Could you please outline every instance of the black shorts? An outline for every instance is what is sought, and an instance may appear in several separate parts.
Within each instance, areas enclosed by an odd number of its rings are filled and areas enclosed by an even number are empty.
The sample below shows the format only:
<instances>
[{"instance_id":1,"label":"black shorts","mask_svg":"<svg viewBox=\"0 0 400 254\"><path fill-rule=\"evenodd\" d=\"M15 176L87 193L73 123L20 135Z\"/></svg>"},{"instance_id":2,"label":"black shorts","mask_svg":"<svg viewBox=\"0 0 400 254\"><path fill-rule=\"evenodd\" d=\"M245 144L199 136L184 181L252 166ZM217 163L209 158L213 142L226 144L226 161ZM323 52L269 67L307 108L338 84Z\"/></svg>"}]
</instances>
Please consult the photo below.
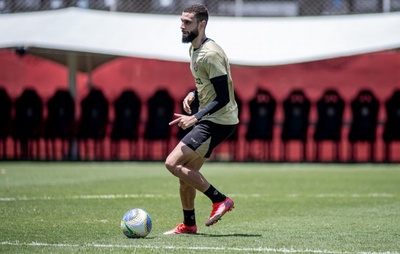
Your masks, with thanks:
<instances>
[{"instance_id":1,"label":"black shorts","mask_svg":"<svg viewBox=\"0 0 400 254\"><path fill-rule=\"evenodd\" d=\"M214 148L230 136L235 130L237 125L222 125L214 123L210 121L204 120L206 121L201 121L195 125L191 131L187 135L183 137L181 141L201 156L207 158L209 158Z\"/></svg>"}]
</instances>

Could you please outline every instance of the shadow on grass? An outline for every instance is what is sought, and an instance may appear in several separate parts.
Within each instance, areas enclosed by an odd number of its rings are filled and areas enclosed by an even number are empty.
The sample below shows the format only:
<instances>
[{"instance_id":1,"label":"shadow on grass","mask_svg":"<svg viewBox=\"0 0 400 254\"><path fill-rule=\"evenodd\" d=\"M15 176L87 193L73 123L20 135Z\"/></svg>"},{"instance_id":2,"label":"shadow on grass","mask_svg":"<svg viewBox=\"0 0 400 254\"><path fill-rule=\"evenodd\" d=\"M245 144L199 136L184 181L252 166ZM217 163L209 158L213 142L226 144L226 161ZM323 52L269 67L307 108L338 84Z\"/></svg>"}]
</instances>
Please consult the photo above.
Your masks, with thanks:
<instances>
[{"instance_id":1,"label":"shadow on grass","mask_svg":"<svg viewBox=\"0 0 400 254\"><path fill-rule=\"evenodd\" d=\"M213 234L199 233L195 233L197 234L192 234L196 236L213 237L262 237L262 235L258 234Z\"/></svg>"}]
</instances>

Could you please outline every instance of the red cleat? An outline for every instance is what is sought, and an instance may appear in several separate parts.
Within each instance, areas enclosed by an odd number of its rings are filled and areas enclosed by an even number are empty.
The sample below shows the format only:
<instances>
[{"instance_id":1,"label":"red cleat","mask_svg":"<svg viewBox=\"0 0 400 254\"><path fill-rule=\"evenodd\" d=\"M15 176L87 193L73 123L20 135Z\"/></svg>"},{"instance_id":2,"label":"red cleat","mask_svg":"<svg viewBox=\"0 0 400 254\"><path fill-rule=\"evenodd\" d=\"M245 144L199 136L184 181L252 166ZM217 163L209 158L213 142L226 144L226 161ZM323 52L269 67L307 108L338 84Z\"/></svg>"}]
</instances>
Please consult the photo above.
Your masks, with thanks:
<instances>
[{"instance_id":1,"label":"red cleat","mask_svg":"<svg viewBox=\"0 0 400 254\"><path fill-rule=\"evenodd\" d=\"M213 208L209 218L206 222L205 224L206 226L210 226L219 221L226 212L230 211L234 208L234 204L233 200L227 197L224 201L217 203L213 204Z\"/></svg>"},{"instance_id":2,"label":"red cleat","mask_svg":"<svg viewBox=\"0 0 400 254\"><path fill-rule=\"evenodd\" d=\"M196 225L192 226L188 226L182 223L179 223L175 228L169 231L163 233L164 235L181 234L196 234L197 232L197 227Z\"/></svg>"}]
</instances>

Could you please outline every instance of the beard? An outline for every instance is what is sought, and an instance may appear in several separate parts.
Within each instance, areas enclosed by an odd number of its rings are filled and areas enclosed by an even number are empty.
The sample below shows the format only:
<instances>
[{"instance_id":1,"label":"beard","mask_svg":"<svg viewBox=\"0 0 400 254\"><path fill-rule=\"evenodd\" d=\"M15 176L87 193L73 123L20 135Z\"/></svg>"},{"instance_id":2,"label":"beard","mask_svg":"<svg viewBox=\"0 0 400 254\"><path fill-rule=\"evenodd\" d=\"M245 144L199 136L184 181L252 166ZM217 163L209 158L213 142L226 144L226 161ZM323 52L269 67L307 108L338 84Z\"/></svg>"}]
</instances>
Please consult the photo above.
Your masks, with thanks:
<instances>
[{"instance_id":1,"label":"beard","mask_svg":"<svg viewBox=\"0 0 400 254\"><path fill-rule=\"evenodd\" d=\"M182 35L182 43L190 43L195 39L197 38L199 34L198 31L199 30L197 30L189 32L189 34L185 37L186 36Z\"/></svg>"}]
</instances>

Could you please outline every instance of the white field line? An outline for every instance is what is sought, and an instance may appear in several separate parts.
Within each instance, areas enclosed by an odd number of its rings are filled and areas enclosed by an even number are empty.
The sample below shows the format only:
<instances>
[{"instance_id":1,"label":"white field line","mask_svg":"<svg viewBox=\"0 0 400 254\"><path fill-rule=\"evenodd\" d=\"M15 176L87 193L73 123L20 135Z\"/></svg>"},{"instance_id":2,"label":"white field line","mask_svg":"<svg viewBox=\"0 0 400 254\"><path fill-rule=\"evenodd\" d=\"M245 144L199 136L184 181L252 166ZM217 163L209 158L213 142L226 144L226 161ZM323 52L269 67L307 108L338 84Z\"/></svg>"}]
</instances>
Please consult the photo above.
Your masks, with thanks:
<instances>
[{"instance_id":1,"label":"white field line","mask_svg":"<svg viewBox=\"0 0 400 254\"><path fill-rule=\"evenodd\" d=\"M191 247L187 246L184 247L180 246L170 246L140 245L124 245L102 244L87 244L83 245L73 244L55 244L36 242L26 243L15 241L17 242L11 242L8 241L4 242L0 242L0 246L18 246L41 247L47 247L72 248L81 247L104 248L120 248L143 249L154 249L177 250L193 250L216 251L223 251L248 252L261 252L268 253L266 252L283 253L305 253L328 254L400 254L400 253L395 251L375 252L345 252L326 250L304 249L282 248L271 248L267 247L249 248L222 247L211 247L195 246Z\"/></svg>"},{"instance_id":2,"label":"white field line","mask_svg":"<svg viewBox=\"0 0 400 254\"><path fill-rule=\"evenodd\" d=\"M53 197L49 196L37 197L29 197L25 196L13 197L0 197L0 202L15 201L21 201L44 200L64 200L105 199L138 199L169 198L175 198L180 197L176 194L113 194L106 194L102 195L79 195L67 197ZM296 193L283 196L289 198L298 198L302 197L311 198L392 198L396 195L389 193L378 193L356 194L317 194L309 195L295 194ZM227 194L231 197L250 198L268 198L272 195L265 194Z\"/></svg>"}]
</instances>

